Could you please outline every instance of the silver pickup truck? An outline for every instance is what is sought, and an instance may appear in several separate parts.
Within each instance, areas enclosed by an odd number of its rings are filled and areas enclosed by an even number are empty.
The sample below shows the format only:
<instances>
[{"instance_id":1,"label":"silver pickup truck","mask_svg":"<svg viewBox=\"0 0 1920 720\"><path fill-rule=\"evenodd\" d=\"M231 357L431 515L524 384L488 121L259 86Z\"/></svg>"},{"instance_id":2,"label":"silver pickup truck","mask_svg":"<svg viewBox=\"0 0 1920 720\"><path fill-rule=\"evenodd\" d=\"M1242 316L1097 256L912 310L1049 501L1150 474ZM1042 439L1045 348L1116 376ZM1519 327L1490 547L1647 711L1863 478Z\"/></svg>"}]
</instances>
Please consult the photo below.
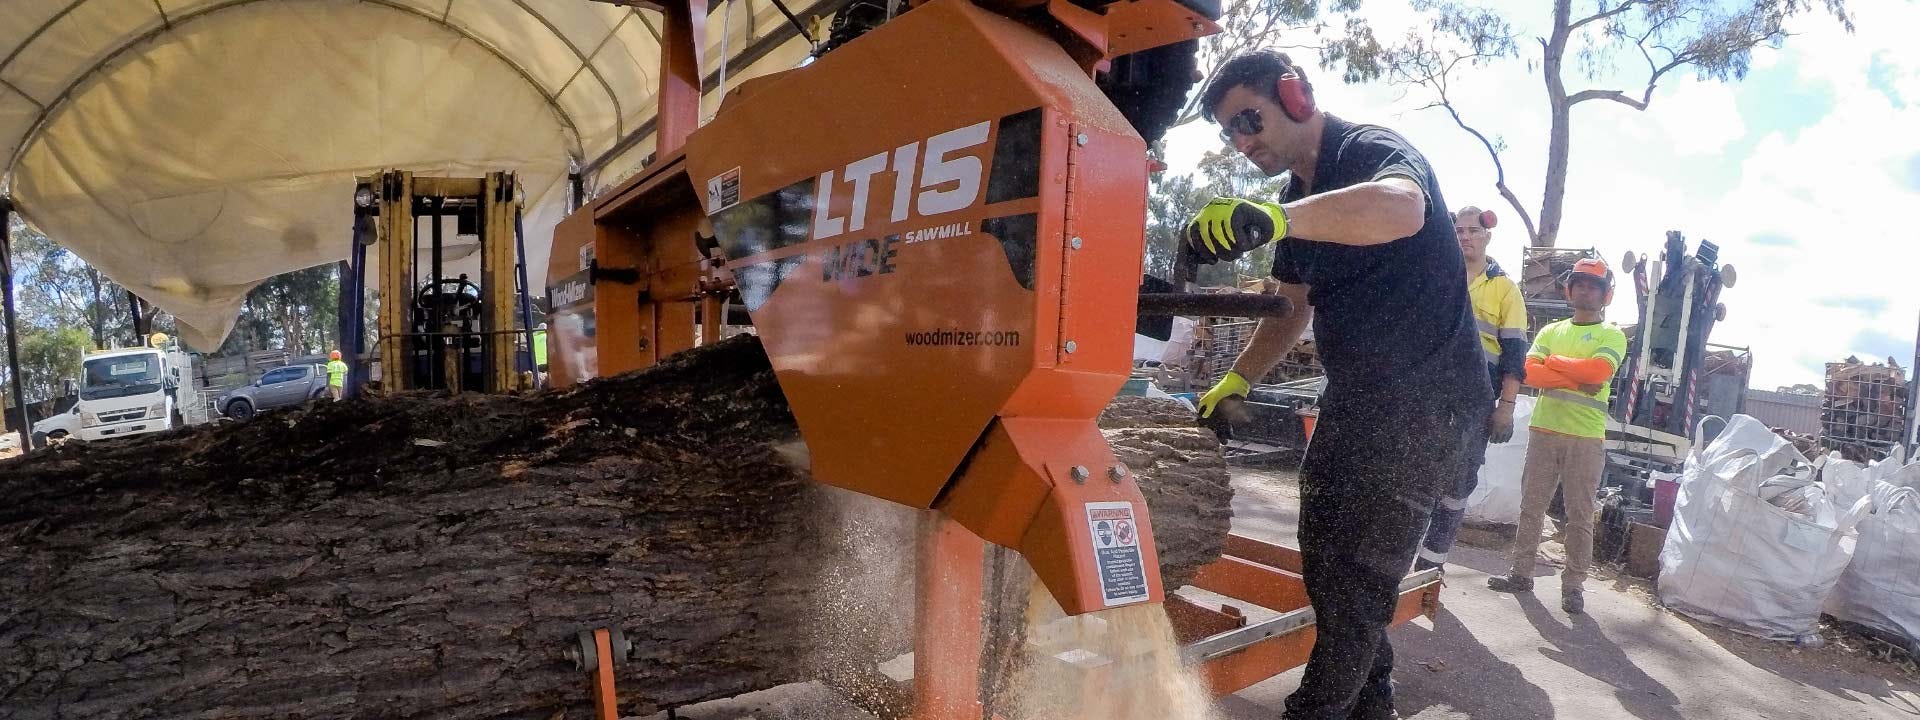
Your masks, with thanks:
<instances>
[{"instance_id":1,"label":"silver pickup truck","mask_svg":"<svg viewBox=\"0 0 1920 720\"><path fill-rule=\"evenodd\" d=\"M294 365L269 370L258 382L229 391L216 400L215 407L222 414L237 421L245 421L264 410L297 405L325 396L329 379L323 365Z\"/></svg>"}]
</instances>

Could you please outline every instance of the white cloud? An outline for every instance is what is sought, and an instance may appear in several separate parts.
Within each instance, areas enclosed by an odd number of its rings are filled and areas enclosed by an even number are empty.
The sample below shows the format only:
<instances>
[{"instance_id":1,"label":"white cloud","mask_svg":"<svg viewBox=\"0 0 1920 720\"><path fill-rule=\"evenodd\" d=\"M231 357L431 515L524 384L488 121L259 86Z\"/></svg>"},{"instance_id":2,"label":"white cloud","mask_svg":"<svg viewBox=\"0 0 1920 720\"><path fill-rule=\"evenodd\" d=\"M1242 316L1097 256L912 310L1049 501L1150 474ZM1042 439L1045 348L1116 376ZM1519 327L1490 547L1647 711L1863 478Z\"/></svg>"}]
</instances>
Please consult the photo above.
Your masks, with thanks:
<instances>
[{"instance_id":1,"label":"white cloud","mask_svg":"<svg viewBox=\"0 0 1920 720\"><path fill-rule=\"evenodd\" d=\"M1673 87L1656 90L1648 115L1664 132L1665 138L1683 155L1719 155L1730 144L1746 136L1747 127L1735 103L1735 88L1726 84L1688 79L1669 84Z\"/></svg>"}]
</instances>

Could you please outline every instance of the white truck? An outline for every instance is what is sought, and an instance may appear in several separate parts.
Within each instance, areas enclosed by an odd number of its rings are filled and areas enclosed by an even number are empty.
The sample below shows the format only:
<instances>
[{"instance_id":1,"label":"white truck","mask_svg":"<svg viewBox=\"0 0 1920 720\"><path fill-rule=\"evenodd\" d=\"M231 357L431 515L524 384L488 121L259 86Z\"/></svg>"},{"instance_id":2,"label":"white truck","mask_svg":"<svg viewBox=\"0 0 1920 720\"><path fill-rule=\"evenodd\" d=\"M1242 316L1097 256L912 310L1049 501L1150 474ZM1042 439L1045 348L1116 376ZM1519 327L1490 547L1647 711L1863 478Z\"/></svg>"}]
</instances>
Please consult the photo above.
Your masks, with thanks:
<instances>
[{"instance_id":1,"label":"white truck","mask_svg":"<svg viewBox=\"0 0 1920 720\"><path fill-rule=\"evenodd\" d=\"M146 347L109 350L89 354L84 358L77 411L80 421L79 438L89 442L167 430L209 422L209 412L206 398L193 381L193 356L163 334L156 334Z\"/></svg>"}]
</instances>

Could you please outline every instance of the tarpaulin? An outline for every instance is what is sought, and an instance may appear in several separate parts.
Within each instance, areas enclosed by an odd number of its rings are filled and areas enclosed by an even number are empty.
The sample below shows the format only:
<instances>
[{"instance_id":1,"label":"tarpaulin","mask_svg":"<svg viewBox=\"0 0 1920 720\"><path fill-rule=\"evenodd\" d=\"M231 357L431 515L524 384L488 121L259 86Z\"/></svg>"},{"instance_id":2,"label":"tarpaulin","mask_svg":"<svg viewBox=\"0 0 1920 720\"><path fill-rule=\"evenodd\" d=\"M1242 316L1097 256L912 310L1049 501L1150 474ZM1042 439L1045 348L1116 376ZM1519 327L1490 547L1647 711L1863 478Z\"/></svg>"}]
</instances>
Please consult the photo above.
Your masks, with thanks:
<instances>
[{"instance_id":1,"label":"tarpaulin","mask_svg":"<svg viewBox=\"0 0 1920 720\"><path fill-rule=\"evenodd\" d=\"M0 151L9 191L27 220L115 280L176 316L188 343L206 350L224 339L248 290L276 274L345 259L350 251L352 178L389 168L432 174L476 176L495 169L519 172L527 203L528 277L543 278L552 225L565 213L569 168L593 166L604 183L630 173L653 148L643 131L654 112L662 18L656 12L585 0L7 0L0 28ZM728 84L801 63L810 47L768 0L736 0L732 7L716 2L705 22L709 76L729 57ZM803 18L838 1L788 3ZM702 114L711 115L720 94L709 92Z\"/></svg>"}]
</instances>

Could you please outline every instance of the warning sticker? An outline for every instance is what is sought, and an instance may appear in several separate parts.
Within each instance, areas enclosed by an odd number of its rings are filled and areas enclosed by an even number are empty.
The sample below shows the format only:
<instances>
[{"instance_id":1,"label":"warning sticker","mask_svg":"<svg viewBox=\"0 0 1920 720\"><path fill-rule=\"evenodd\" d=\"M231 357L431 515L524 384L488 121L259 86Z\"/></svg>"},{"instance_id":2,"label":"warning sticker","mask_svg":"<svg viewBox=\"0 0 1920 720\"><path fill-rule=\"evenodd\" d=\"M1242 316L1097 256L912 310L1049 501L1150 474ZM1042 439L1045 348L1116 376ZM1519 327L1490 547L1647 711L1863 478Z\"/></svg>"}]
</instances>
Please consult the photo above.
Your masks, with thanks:
<instances>
[{"instance_id":1,"label":"warning sticker","mask_svg":"<svg viewBox=\"0 0 1920 720\"><path fill-rule=\"evenodd\" d=\"M1085 504L1105 604L1109 607L1146 601L1149 595L1139 543L1139 534L1132 505L1127 502L1097 502Z\"/></svg>"},{"instance_id":2,"label":"warning sticker","mask_svg":"<svg viewBox=\"0 0 1920 720\"><path fill-rule=\"evenodd\" d=\"M707 184L707 214L712 215L740 203L741 186L741 169L737 167L709 180Z\"/></svg>"},{"instance_id":3,"label":"warning sticker","mask_svg":"<svg viewBox=\"0 0 1920 720\"><path fill-rule=\"evenodd\" d=\"M591 267L596 257L596 250L594 242L587 242L578 249L578 270L585 271Z\"/></svg>"}]
</instances>

